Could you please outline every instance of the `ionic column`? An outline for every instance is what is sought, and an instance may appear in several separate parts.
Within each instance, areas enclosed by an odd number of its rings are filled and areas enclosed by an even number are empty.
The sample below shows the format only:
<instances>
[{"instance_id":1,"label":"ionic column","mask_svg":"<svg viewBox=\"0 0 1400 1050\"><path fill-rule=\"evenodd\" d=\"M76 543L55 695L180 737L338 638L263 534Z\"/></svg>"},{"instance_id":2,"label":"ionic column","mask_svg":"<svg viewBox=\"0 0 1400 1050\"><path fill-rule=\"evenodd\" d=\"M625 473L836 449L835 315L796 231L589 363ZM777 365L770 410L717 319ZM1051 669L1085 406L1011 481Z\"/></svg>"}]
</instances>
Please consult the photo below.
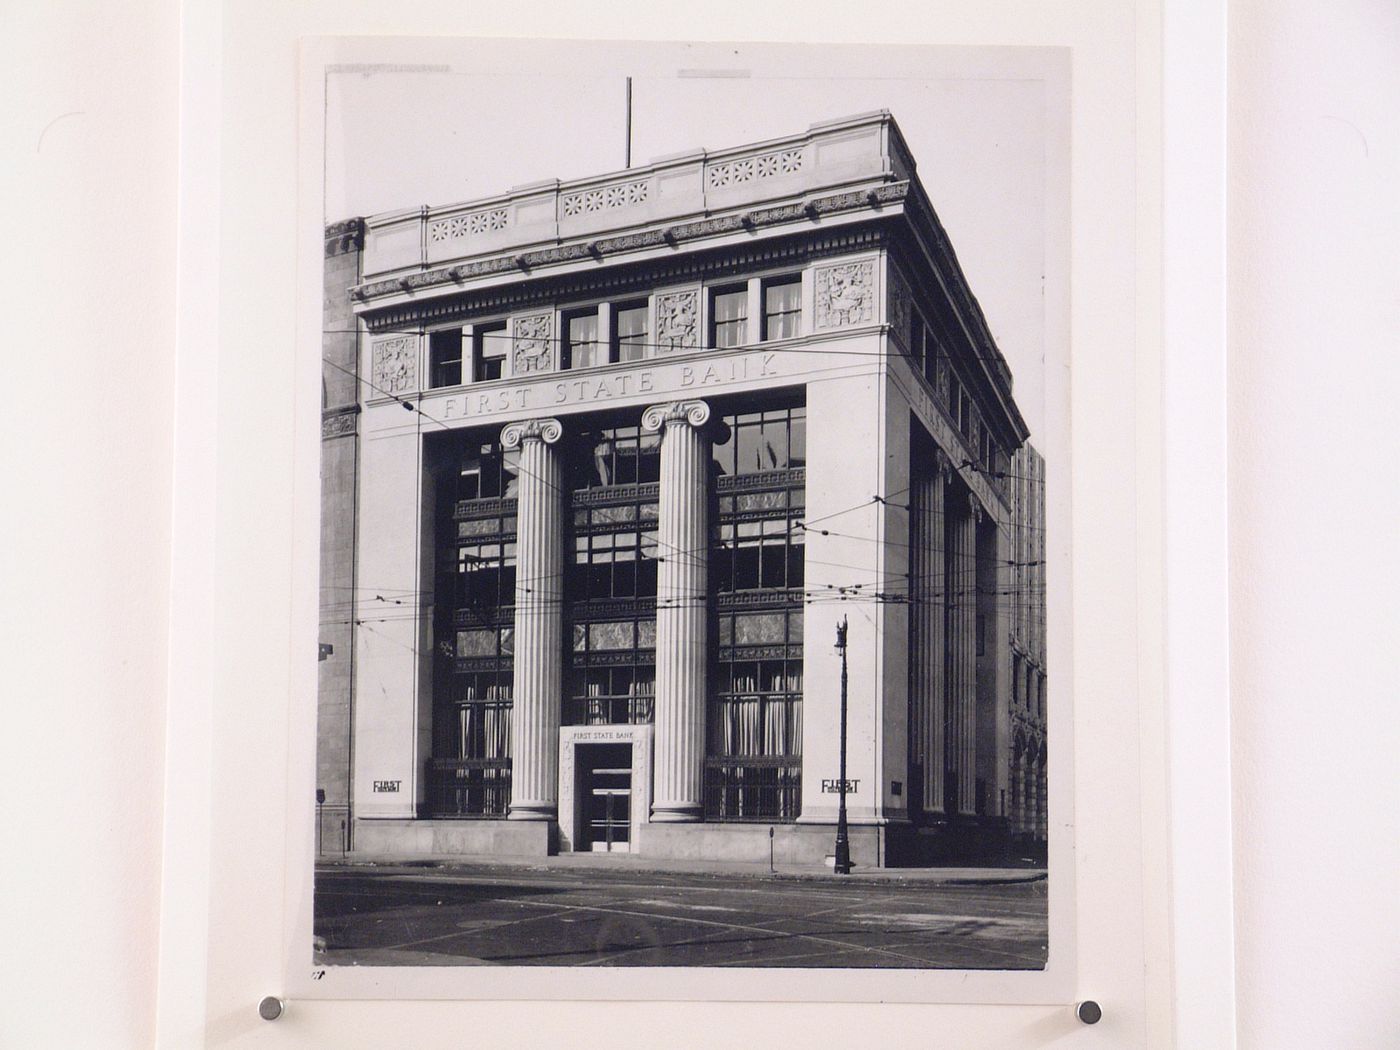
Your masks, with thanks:
<instances>
[{"instance_id":1,"label":"ionic column","mask_svg":"<svg viewBox=\"0 0 1400 1050\"><path fill-rule=\"evenodd\" d=\"M685 401L649 407L641 418L645 431L662 431L659 495L654 767L652 820L659 822L693 821L702 819L707 656L708 520L709 439L703 428L711 416L709 407L704 401Z\"/></svg>"},{"instance_id":2,"label":"ionic column","mask_svg":"<svg viewBox=\"0 0 1400 1050\"><path fill-rule=\"evenodd\" d=\"M975 815L977 803L976 783L977 779L978 692L977 619L980 600L977 549L977 533L982 511L974 496L969 494L970 512L963 524L964 534L965 579L963 608L964 624L964 658L966 671L964 682L963 709L964 728L963 733L964 759L960 772L963 779L960 788L963 813ZM990 633L989 624L985 629Z\"/></svg>"},{"instance_id":3,"label":"ionic column","mask_svg":"<svg viewBox=\"0 0 1400 1050\"><path fill-rule=\"evenodd\" d=\"M514 667L511 730L512 765L510 819L553 820L556 816L558 794L557 753L562 688L563 640L563 483L559 454L554 447L562 435L561 423L553 419L536 419L506 425L500 439L505 450L520 448L518 489Z\"/></svg>"}]
</instances>

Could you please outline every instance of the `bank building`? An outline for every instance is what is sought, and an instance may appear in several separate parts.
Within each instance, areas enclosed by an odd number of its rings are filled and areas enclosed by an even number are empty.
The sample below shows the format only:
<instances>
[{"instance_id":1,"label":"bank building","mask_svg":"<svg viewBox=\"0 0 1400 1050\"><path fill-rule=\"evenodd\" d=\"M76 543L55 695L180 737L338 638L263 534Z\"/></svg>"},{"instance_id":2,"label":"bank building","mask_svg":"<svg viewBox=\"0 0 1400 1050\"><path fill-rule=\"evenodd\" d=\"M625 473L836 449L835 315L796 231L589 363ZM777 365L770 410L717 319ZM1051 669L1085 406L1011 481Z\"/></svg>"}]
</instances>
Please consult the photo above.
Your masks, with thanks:
<instances>
[{"instance_id":1,"label":"bank building","mask_svg":"<svg viewBox=\"0 0 1400 1050\"><path fill-rule=\"evenodd\" d=\"M362 855L514 855L604 850L674 858L819 863L832 853L840 787L840 621L850 623L846 785L852 857L857 865L895 865L1036 849L1045 839L1044 466L1013 398L1012 379L889 112L822 123L786 139L676 155L590 178L525 184L497 197L336 222L326 228L317 848Z\"/></svg>"}]
</instances>

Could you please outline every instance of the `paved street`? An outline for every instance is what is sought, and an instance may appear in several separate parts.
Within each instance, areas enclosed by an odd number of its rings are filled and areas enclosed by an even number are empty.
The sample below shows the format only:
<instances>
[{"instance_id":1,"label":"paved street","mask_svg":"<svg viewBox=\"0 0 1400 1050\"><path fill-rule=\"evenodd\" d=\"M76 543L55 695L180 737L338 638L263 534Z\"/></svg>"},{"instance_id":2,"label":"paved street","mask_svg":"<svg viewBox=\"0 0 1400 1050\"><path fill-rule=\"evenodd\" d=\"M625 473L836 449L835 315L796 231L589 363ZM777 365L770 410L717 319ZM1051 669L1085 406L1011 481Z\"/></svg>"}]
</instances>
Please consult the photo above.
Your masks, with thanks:
<instances>
[{"instance_id":1,"label":"paved street","mask_svg":"<svg viewBox=\"0 0 1400 1050\"><path fill-rule=\"evenodd\" d=\"M448 868L331 866L317 872L315 926L321 963L336 965L543 965L837 967L1036 969L1046 958L1046 882L956 884L889 878L806 877L616 870L596 865L574 869L461 865Z\"/></svg>"}]
</instances>

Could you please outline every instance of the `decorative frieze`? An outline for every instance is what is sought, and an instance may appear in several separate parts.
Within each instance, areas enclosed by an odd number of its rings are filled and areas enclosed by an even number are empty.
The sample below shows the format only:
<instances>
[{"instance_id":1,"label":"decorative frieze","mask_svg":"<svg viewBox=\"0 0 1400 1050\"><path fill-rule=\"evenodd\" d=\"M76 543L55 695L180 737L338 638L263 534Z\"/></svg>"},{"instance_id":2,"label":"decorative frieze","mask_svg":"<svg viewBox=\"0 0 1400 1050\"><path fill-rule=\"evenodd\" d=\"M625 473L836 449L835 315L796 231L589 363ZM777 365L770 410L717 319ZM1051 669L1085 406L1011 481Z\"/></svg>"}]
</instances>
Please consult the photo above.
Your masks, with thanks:
<instances>
[{"instance_id":1,"label":"decorative frieze","mask_svg":"<svg viewBox=\"0 0 1400 1050\"><path fill-rule=\"evenodd\" d=\"M561 199L561 210L564 217L577 217L619 208L646 203L649 197L649 183L645 180L636 180L604 187L564 194Z\"/></svg>"},{"instance_id":2,"label":"decorative frieze","mask_svg":"<svg viewBox=\"0 0 1400 1050\"><path fill-rule=\"evenodd\" d=\"M509 225L509 214L505 208L483 210L432 221L428 227L429 240L435 243L445 242L504 229Z\"/></svg>"},{"instance_id":3,"label":"decorative frieze","mask_svg":"<svg viewBox=\"0 0 1400 1050\"><path fill-rule=\"evenodd\" d=\"M356 424L358 412L358 406L350 406L349 408L337 410L333 413L324 415L322 422L322 439L348 435L356 433Z\"/></svg>"},{"instance_id":4,"label":"decorative frieze","mask_svg":"<svg viewBox=\"0 0 1400 1050\"><path fill-rule=\"evenodd\" d=\"M547 313L515 317L512 324L513 342L513 355L512 362L513 372L516 376L552 370L554 361L552 331L552 315Z\"/></svg>"},{"instance_id":5,"label":"decorative frieze","mask_svg":"<svg viewBox=\"0 0 1400 1050\"><path fill-rule=\"evenodd\" d=\"M326 258L363 249L365 228L364 220L359 217L328 224L324 231L324 251Z\"/></svg>"},{"instance_id":6,"label":"decorative frieze","mask_svg":"<svg viewBox=\"0 0 1400 1050\"><path fill-rule=\"evenodd\" d=\"M815 327L819 329L846 327L871 322L874 315L874 260L863 260L815 269L816 303Z\"/></svg>"},{"instance_id":7,"label":"decorative frieze","mask_svg":"<svg viewBox=\"0 0 1400 1050\"><path fill-rule=\"evenodd\" d=\"M418 382L418 340L416 336L399 336L375 341L371 350L373 394L395 395L416 390Z\"/></svg>"},{"instance_id":8,"label":"decorative frieze","mask_svg":"<svg viewBox=\"0 0 1400 1050\"><path fill-rule=\"evenodd\" d=\"M691 290L663 293L656 295L656 332L657 352L661 354L684 352L699 347L699 291Z\"/></svg>"},{"instance_id":9,"label":"decorative frieze","mask_svg":"<svg viewBox=\"0 0 1400 1050\"><path fill-rule=\"evenodd\" d=\"M804 153L801 147L737 159L708 166L706 173L707 184L711 189L739 185L778 175L793 174L802 171L804 164Z\"/></svg>"},{"instance_id":10,"label":"decorative frieze","mask_svg":"<svg viewBox=\"0 0 1400 1050\"><path fill-rule=\"evenodd\" d=\"M659 230L650 230L597 241L596 246L604 254L677 243L737 231L791 222L807 216L820 216L903 202L909 194L909 183L901 182L881 186L872 191L843 193L812 199L804 205L790 205L750 211L745 216L735 215L721 216L682 223ZM538 268L593 257L587 244L566 244L523 253L487 258L404 275L397 278L366 283L352 290L352 297L361 301L410 290L414 291L518 270L522 264L529 268ZM393 323L386 314L385 323Z\"/></svg>"}]
</instances>

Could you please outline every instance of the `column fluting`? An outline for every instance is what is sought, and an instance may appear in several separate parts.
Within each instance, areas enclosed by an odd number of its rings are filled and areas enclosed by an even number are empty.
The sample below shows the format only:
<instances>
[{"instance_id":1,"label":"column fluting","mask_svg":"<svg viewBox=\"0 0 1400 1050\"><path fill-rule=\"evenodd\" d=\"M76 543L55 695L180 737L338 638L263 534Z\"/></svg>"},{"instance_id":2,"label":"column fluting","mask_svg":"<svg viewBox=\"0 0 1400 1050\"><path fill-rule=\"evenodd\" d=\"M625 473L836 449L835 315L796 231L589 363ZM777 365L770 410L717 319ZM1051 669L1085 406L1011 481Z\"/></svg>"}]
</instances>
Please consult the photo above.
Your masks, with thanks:
<instances>
[{"instance_id":1,"label":"column fluting","mask_svg":"<svg viewBox=\"0 0 1400 1050\"><path fill-rule=\"evenodd\" d=\"M658 822L696 821L702 819L708 650L708 490L710 466L709 438L704 428L710 417L710 408L704 401L685 401L648 407L641 419L645 431L662 431L658 521L658 582L657 587L654 775L651 820Z\"/></svg>"},{"instance_id":2,"label":"column fluting","mask_svg":"<svg viewBox=\"0 0 1400 1050\"><path fill-rule=\"evenodd\" d=\"M511 722L512 764L510 819L553 820L556 816L558 796L558 736L562 698L563 648L563 484L559 453L555 447L562 435L562 426L556 419L534 419L506 425L500 439L505 450L520 448L518 480L513 695Z\"/></svg>"}]
</instances>

